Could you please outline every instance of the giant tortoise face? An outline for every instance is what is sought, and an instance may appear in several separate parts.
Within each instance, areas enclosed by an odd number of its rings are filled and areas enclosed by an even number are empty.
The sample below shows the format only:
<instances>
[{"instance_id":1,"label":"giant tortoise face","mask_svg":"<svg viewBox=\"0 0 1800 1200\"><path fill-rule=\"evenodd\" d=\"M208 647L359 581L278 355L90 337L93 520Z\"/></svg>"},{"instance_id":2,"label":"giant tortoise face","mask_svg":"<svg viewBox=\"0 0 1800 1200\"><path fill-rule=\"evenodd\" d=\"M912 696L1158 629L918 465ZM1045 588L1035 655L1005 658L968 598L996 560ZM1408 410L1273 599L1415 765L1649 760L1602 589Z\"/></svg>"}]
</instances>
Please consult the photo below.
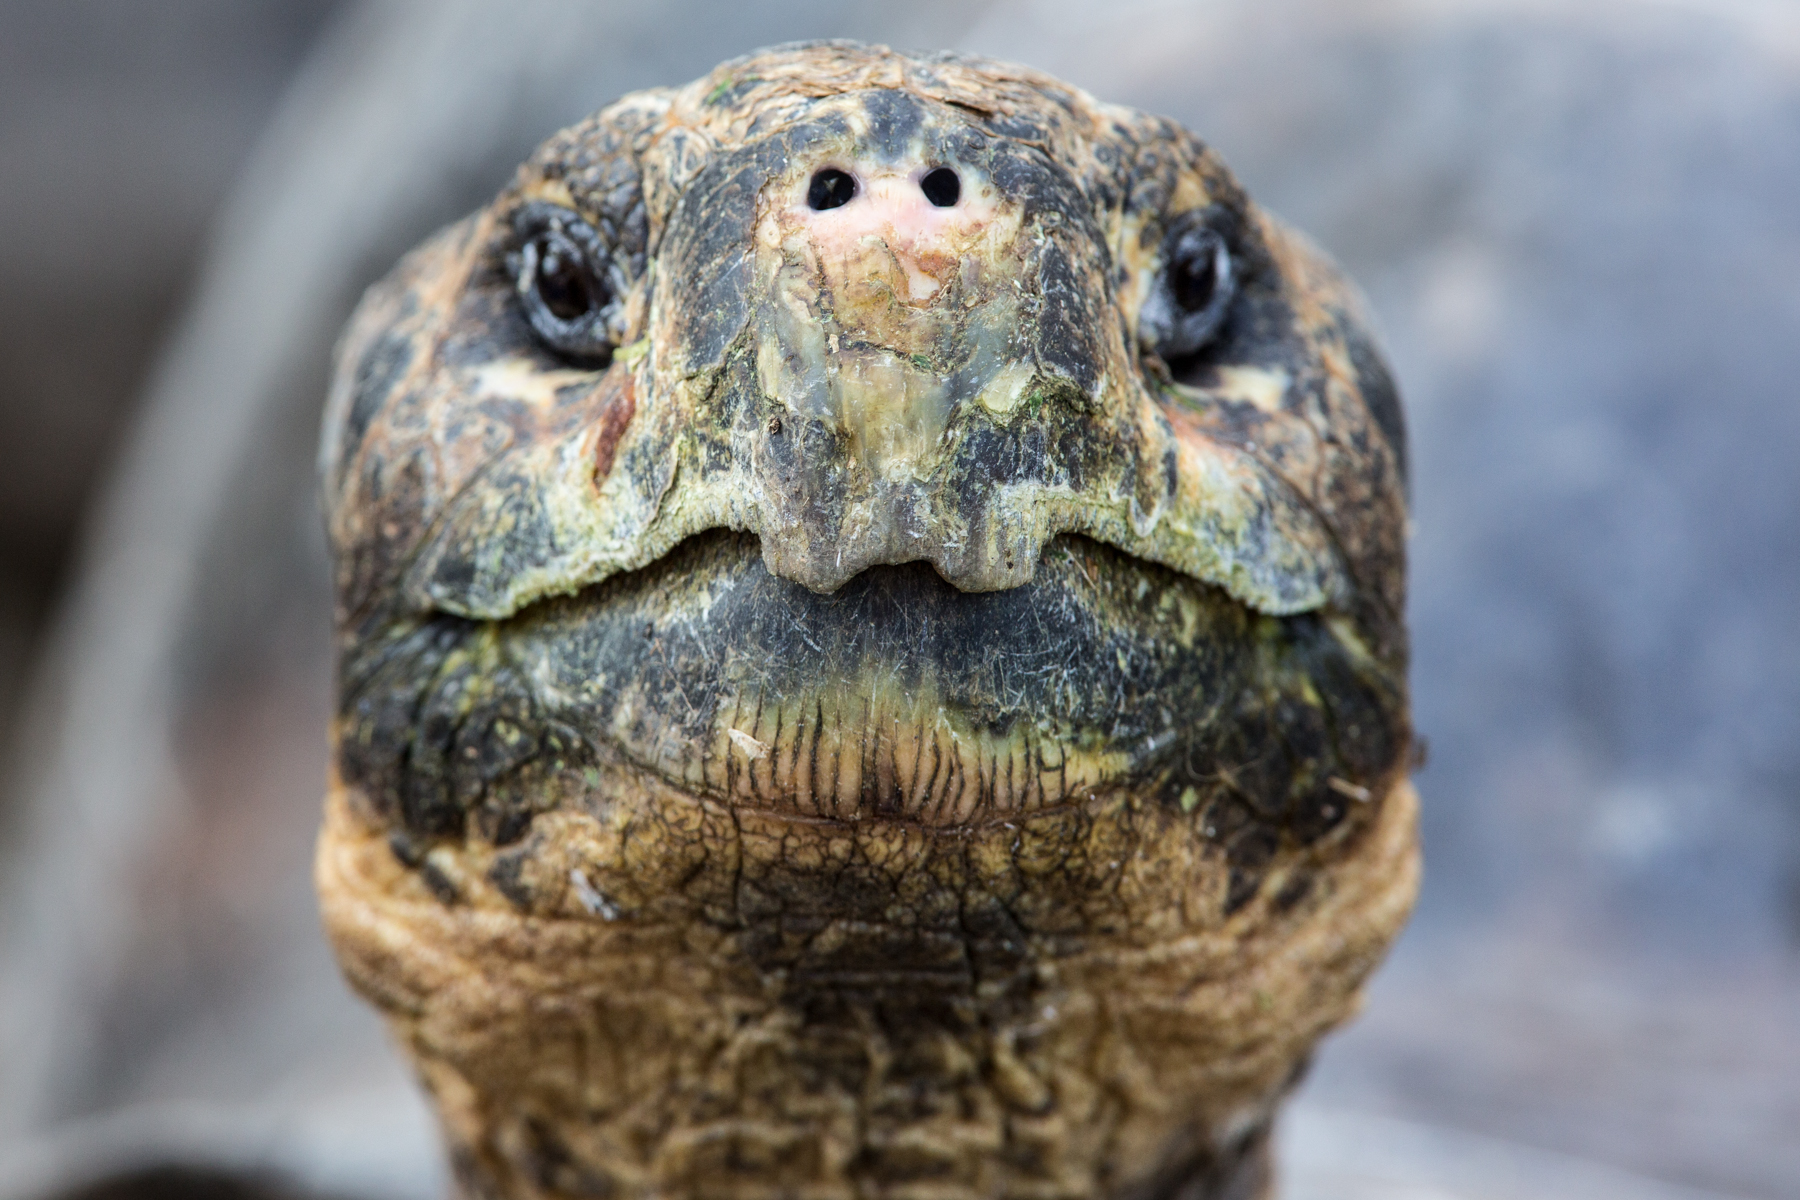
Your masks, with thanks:
<instances>
[{"instance_id":1,"label":"giant tortoise face","mask_svg":"<svg viewBox=\"0 0 1800 1200\"><path fill-rule=\"evenodd\" d=\"M638 1194L707 1194L707 1179L886 1185L914 1170L993 1196L1040 1175L1092 1196L1248 1162L1305 1047L1342 1016L1407 909L1413 880L1403 608L1404 447L1398 402L1352 290L1316 250L1252 205L1215 155L1185 130L1014 66L827 43L727 63L693 86L633 95L548 141L492 204L419 248L365 299L342 345L322 450L338 591L341 703L320 889L347 971L389 1013L436 1095L468 1181L501 1194L565 1194L579 1176ZM756 1029L770 1066L715 1078ZM1037 1151L1008 1112L1065 1122ZM1133 1084L1096 1049L1110 1037L1136 1047ZM921 1134L939 1120L998 1130L987 1140ZM882 1080L925 1099L882 1117ZM1118 989L1164 1006L1133 1026Z\"/></svg>"}]
</instances>

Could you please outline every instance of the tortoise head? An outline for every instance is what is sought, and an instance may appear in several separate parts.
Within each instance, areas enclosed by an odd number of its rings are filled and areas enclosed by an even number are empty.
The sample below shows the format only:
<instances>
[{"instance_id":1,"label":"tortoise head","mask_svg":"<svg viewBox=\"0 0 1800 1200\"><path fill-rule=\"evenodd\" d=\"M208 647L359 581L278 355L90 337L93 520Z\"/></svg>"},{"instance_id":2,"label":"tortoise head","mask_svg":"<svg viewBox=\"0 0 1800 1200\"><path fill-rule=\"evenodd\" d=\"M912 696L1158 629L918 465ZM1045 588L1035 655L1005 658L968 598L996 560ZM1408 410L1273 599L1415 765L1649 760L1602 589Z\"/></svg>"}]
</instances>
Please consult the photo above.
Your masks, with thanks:
<instances>
[{"instance_id":1,"label":"tortoise head","mask_svg":"<svg viewBox=\"0 0 1800 1200\"><path fill-rule=\"evenodd\" d=\"M888 1043L968 1042L976 1081L1016 1107L1088 1113L1054 1170L1088 1195L1214 1161L1257 1130L1306 1045L1345 1012L1411 897L1403 606L1404 448L1398 401L1351 288L1318 252L1252 204L1214 153L1174 123L1099 102L1042 74L991 62L827 43L748 56L685 88L632 95L546 142L492 205L427 242L367 296L341 345L322 457L337 575L341 681L333 818L321 855L321 889L350 976L394 1014L440 1096L476 1179L526 1179L532 1129L614 1184L676 1193L707 1174L659 1138L627 1151L602 1117L545 1116L560 1104L516 1081L526 1052L499 1035L501 1002L448 1001L459 985L370 942L383 920L426 942L466 936L415 926L484 910L584 939L584 965L517 988L589 997L589 1040L655 1028L640 1100L683 1129L708 1121L684 1089L682 1021L700 1042L738 1036L698 1015L626 1018L593 990L660 952L697 965L712 991L784 1025L786 1089L834 1089L868 1130L868 1081L819 1084L822 1031L878 1028ZM1284 974L1275 1015L1238 1021L1248 1064L1210 1101L1187 1080L1106 1116L1048 1061L1009 1076L1019 1027L1081 1003L1043 979L1120 938L1141 948L1234 928L1231 943L1347 920L1328 985ZM859 1133L791 1168L817 1180L899 1179ZM957 1179L994 1176L996 1158L953 1139L934 1149ZM964 1086L936 1059L901 1070L915 1090ZM1354 922L1351 874L1363 861L1382 865ZM752 1102L737 1084L713 1107L737 1120Z\"/></svg>"}]
</instances>

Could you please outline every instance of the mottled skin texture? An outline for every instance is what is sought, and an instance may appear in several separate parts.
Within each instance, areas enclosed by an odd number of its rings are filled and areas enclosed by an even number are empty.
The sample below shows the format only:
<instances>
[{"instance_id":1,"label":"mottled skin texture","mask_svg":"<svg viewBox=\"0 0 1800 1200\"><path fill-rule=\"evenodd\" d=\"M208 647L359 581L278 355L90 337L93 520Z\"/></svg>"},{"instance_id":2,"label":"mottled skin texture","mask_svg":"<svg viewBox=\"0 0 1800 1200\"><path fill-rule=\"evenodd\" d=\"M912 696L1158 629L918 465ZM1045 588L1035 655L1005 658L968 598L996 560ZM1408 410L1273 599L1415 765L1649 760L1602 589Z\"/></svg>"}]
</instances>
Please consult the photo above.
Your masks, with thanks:
<instances>
[{"instance_id":1,"label":"mottled skin texture","mask_svg":"<svg viewBox=\"0 0 1800 1200\"><path fill-rule=\"evenodd\" d=\"M1397 399L1350 288L1320 254L1253 206L1214 154L1184 130L1015 66L836 44L780 49L727 64L688 88L635 94L547 142L492 205L427 242L366 298L342 343L322 452L337 580L341 702L317 873L327 923L349 979L385 1013L438 1104L464 1189L490 1197L1253 1197L1267 1194L1269 1124L1317 1038L1345 1018L1410 907L1417 879L1403 612L1404 438ZM592 317L575 342L532 322L557 236L592 256ZM856 179L852 201L821 209L809 187L828 169ZM955 203L923 200L926 173L956 171Z\"/></svg>"}]
</instances>

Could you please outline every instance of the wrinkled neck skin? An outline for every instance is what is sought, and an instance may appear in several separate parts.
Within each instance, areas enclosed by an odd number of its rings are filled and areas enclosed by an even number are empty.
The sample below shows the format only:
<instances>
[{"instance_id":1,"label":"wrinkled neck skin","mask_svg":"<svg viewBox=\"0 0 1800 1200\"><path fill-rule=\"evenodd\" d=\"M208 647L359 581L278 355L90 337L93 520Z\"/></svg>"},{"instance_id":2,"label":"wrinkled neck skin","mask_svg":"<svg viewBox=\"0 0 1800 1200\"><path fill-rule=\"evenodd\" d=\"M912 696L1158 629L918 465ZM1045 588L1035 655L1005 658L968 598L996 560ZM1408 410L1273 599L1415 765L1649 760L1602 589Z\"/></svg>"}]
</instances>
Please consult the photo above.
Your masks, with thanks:
<instances>
[{"instance_id":1,"label":"wrinkled neck skin","mask_svg":"<svg viewBox=\"0 0 1800 1200\"><path fill-rule=\"evenodd\" d=\"M427 242L368 295L341 344L322 457L337 574L340 699L317 878L327 923L348 978L383 1011L437 1104L462 1189L481 1197L1256 1197L1268 1194L1270 1124L1318 1038L1346 1018L1409 910L1417 880L1403 610L1404 439L1397 399L1348 283L1307 243L1255 209L1213 154L1182 129L1004 64L830 43L761 53L679 90L635 94L547 142L494 204ZM607 299L600 352L549 345L528 306L545 229L578 228ZM1198 350L1157 331L1206 298L1169 282L1185 245L1223 246L1216 321Z\"/></svg>"}]
</instances>

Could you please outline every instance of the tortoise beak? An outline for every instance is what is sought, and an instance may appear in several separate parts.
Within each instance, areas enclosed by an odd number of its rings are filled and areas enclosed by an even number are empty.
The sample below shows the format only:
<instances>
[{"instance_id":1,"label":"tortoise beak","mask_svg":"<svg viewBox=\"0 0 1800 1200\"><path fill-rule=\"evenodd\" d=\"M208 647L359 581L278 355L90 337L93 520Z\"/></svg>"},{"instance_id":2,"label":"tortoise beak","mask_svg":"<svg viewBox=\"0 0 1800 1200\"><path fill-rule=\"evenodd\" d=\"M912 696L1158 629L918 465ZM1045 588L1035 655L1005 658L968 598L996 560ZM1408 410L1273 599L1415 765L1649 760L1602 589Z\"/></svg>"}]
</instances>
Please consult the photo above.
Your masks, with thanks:
<instances>
[{"instance_id":1,"label":"tortoise beak","mask_svg":"<svg viewBox=\"0 0 1800 1200\"><path fill-rule=\"evenodd\" d=\"M1091 365L1098 347L1080 348L1083 370L1059 369L1044 351L1047 332L1040 309L1021 298L1044 295L1048 277L1071 272L1069 249L1029 238L1019 196L1003 196L983 164L959 161L957 139L928 128L890 155L860 140L828 140L802 155L765 189L752 266L758 297L750 317L757 387L771 416L749 439L750 468L766 509L759 531L768 569L815 591L831 593L868 566L926 560L958 590L977 592L1013 588L1032 579L1044 533L1029 503L1009 503L1008 489L1069 483L1070 467L1050 447L1099 404ZM822 179L838 184L829 207L817 207Z\"/></svg>"}]
</instances>

